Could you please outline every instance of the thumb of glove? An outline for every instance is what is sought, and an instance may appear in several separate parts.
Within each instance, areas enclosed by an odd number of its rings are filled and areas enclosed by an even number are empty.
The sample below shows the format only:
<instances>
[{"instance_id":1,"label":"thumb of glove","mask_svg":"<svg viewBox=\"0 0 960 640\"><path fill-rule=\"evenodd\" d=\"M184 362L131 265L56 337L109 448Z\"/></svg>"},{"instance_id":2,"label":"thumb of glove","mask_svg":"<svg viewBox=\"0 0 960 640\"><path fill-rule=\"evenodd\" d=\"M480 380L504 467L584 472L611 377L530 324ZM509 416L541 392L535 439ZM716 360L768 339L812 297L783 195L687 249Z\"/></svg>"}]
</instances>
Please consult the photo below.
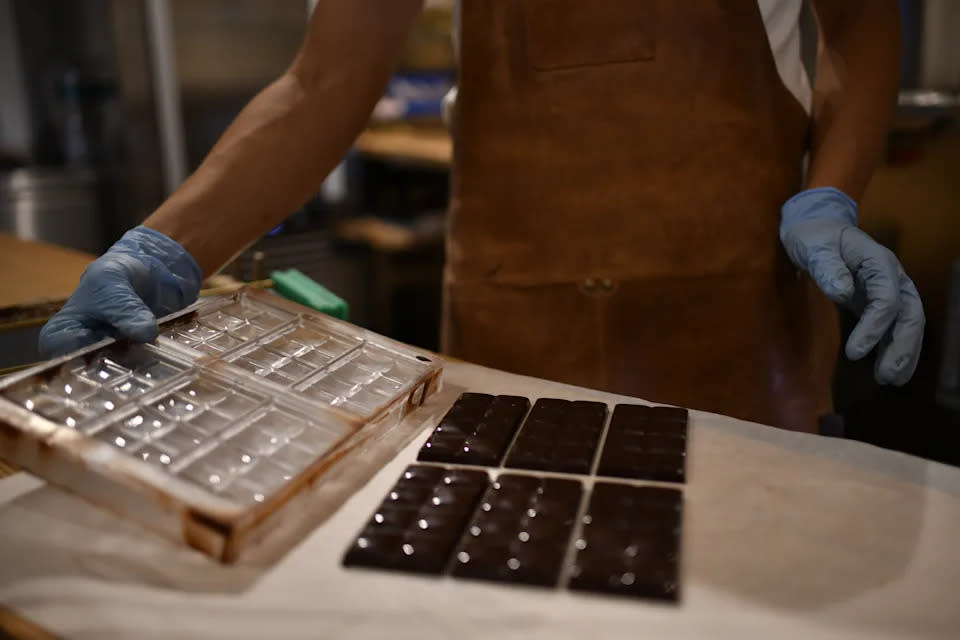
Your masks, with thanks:
<instances>
[{"instance_id":1,"label":"thumb of glove","mask_svg":"<svg viewBox=\"0 0 960 640\"><path fill-rule=\"evenodd\" d=\"M836 249L830 245L814 247L807 256L807 270L818 286L830 300L838 304L845 305L851 302L855 293L855 282L854 277L849 268L843 259L838 246Z\"/></svg>"}]
</instances>

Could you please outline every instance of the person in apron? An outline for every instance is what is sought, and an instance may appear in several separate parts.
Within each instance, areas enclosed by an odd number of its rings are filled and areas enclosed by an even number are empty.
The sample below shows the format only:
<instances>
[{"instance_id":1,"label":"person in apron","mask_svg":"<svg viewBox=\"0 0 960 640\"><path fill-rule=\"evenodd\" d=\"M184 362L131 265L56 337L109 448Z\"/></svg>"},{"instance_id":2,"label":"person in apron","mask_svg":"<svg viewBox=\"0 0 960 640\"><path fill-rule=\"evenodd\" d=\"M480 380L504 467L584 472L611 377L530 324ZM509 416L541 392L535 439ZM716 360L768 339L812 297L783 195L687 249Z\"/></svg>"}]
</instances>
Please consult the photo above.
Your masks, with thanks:
<instances>
[{"instance_id":1,"label":"person in apron","mask_svg":"<svg viewBox=\"0 0 960 640\"><path fill-rule=\"evenodd\" d=\"M791 429L813 431L818 417L830 411L829 385L839 339L833 301L864 312L845 349L855 359L878 348L877 381L903 385L915 369L925 324L919 295L893 255L856 228L856 204L881 153L898 84L899 52L896 2L892 0L816 0L822 43L817 82L824 95L812 117L784 85L773 56L759 3L754 0L464 0L458 8L459 90L452 116L455 151L444 285L443 346L450 355L506 370L706 410ZM51 354L111 333L144 340L156 335L155 316L183 306L195 298L201 277L282 219L314 191L357 134L381 90L420 4L417 0L319 1L301 54L287 74L253 100L193 176L144 223L93 264L64 310L44 328L40 345ZM799 0L764 0L766 14L799 14ZM802 159L810 151L810 166L805 179Z\"/></svg>"}]
</instances>

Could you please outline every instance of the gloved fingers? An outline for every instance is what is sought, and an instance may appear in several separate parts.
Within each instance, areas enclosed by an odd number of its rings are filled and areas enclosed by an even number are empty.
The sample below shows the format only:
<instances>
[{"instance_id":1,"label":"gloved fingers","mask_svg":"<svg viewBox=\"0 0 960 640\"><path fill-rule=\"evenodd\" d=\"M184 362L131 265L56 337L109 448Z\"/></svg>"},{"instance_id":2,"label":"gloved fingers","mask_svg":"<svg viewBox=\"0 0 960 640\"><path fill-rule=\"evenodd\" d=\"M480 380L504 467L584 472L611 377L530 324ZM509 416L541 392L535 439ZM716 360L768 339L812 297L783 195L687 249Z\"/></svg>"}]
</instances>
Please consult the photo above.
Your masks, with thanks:
<instances>
[{"instance_id":1,"label":"gloved fingers","mask_svg":"<svg viewBox=\"0 0 960 640\"><path fill-rule=\"evenodd\" d=\"M108 335L102 327L96 328L87 326L70 314L57 314L41 329L39 340L39 350L42 357L46 359L54 358L87 346L101 340Z\"/></svg>"},{"instance_id":2,"label":"gloved fingers","mask_svg":"<svg viewBox=\"0 0 960 640\"><path fill-rule=\"evenodd\" d=\"M925 316L921 299L914 283L900 268L900 288L901 310L891 333L889 343L883 346L875 366L875 379L881 384L904 385L910 380L917 366L922 345L925 323Z\"/></svg>"},{"instance_id":3,"label":"gloved fingers","mask_svg":"<svg viewBox=\"0 0 960 640\"><path fill-rule=\"evenodd\" d=\"M52 318L41 330L39 341L39 351L44 358L52 358L84 347L110 336L116 336L138 342L149 342L156 338L158 331L156 318L135 292L123 283L109 282L98 288L101 295L94 295L93 299L100 303L94 309L85 309L86 305L71 300L66 307ZM82 292L82 297L89 292Z\"/></svg>"},{"instance_id":4,"label":"gloved fingers","mask_svg":"<svg viewBox=\"0 0 960 640\"><path fill-rule=\"evenodd\" d=\"M866 303L860 319L850 335L846 344L846 356L852 360L859 360L868 354L892 328L901 310L900 281L901 266L893 253L856 228L851 227L844 230L841 236L840 248L842 257L854 275L858 288L865 298Z\"/></svg>"},{"instance_id":5,"label":"gloved fingers","mask_svg":"<svg viewBox=\"0 0 960 640\"><path fill-rule=\"evenodd\" d=\"M838 304L845 305L849 304L853 298L855 290L855 283L853 275L845 262L837 247L830 245L821 245L811 249L807 257L808 271L818 286L830 300Z\"/></svg>"},{"instance_id":6,"label":"gloved fingers","mask_svg":"<svg viewBox=\"0 0 960 640\"><path fill-rule=\"evenodd\" d=\"M101 322L113 328L117 336L126 339L137 342L149 342L155 339L158 333L158 326L156 317L132 288L125 283L115 284L108 293L97 297L101 302L95 311L95 317Z\"/></svg>"}]
</instances>

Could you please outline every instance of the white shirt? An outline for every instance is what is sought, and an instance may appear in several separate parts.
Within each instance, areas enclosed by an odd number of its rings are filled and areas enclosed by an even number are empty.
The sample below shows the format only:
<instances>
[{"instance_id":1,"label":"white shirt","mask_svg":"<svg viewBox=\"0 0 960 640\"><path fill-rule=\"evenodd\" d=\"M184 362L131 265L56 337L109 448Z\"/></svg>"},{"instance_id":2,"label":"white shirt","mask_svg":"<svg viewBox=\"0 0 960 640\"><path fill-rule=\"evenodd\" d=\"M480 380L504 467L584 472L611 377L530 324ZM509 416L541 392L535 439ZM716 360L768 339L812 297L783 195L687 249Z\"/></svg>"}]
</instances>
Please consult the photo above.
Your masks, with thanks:
<instances>
[{"instance_id":1,"label":"white shirt","mask_svg":"<svg viewBox=\"0 0 960 640\"><path fill-rule=\"evenodd\" d=\"M762 15L772 53L781 79L786 87L809 113L811 109L812 93L807 73L802 61L801 48L800 14L803 0L757 0Z\"/></svg>"},{"instance_id":2,"label":"white shirt","mask_svg":"<svg viewBox=\"0 0 960 640\"><path fill-rule=\"evenodd\" d=\"M800 14L803 0L757 0L762 15L772 53L781 79L786 88L791 92L809 113L812 102L812 92L801 54ZM459 9L461 0L456 0L454 7L454 28L453 39L455 51L459 53ZM453 89L445 100L445 116L447 116L456 96L456 89Z\"/></svg>"}]
</instances>

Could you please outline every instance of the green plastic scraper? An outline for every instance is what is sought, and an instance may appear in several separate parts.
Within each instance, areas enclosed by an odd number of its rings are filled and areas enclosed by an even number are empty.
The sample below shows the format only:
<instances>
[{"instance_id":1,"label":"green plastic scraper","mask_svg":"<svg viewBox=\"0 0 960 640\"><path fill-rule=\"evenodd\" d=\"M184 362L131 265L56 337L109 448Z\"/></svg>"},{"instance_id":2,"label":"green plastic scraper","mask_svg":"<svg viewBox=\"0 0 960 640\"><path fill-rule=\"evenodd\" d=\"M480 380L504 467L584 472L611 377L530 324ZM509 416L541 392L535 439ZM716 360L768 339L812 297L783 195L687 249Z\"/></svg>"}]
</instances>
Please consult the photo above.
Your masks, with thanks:
<instances>
[{"instance_id":1,"label":"green plastic scraper","mask_svg":"<svg viewBox=\"0 0 960 640\"><path fill-rule=\"evenodd\" d=\"M349 310L347 302L296 269L280 271L275 271L271 275L275 291L286 298L342 320L348 320Z\"/></svg>"}]
</instances>

